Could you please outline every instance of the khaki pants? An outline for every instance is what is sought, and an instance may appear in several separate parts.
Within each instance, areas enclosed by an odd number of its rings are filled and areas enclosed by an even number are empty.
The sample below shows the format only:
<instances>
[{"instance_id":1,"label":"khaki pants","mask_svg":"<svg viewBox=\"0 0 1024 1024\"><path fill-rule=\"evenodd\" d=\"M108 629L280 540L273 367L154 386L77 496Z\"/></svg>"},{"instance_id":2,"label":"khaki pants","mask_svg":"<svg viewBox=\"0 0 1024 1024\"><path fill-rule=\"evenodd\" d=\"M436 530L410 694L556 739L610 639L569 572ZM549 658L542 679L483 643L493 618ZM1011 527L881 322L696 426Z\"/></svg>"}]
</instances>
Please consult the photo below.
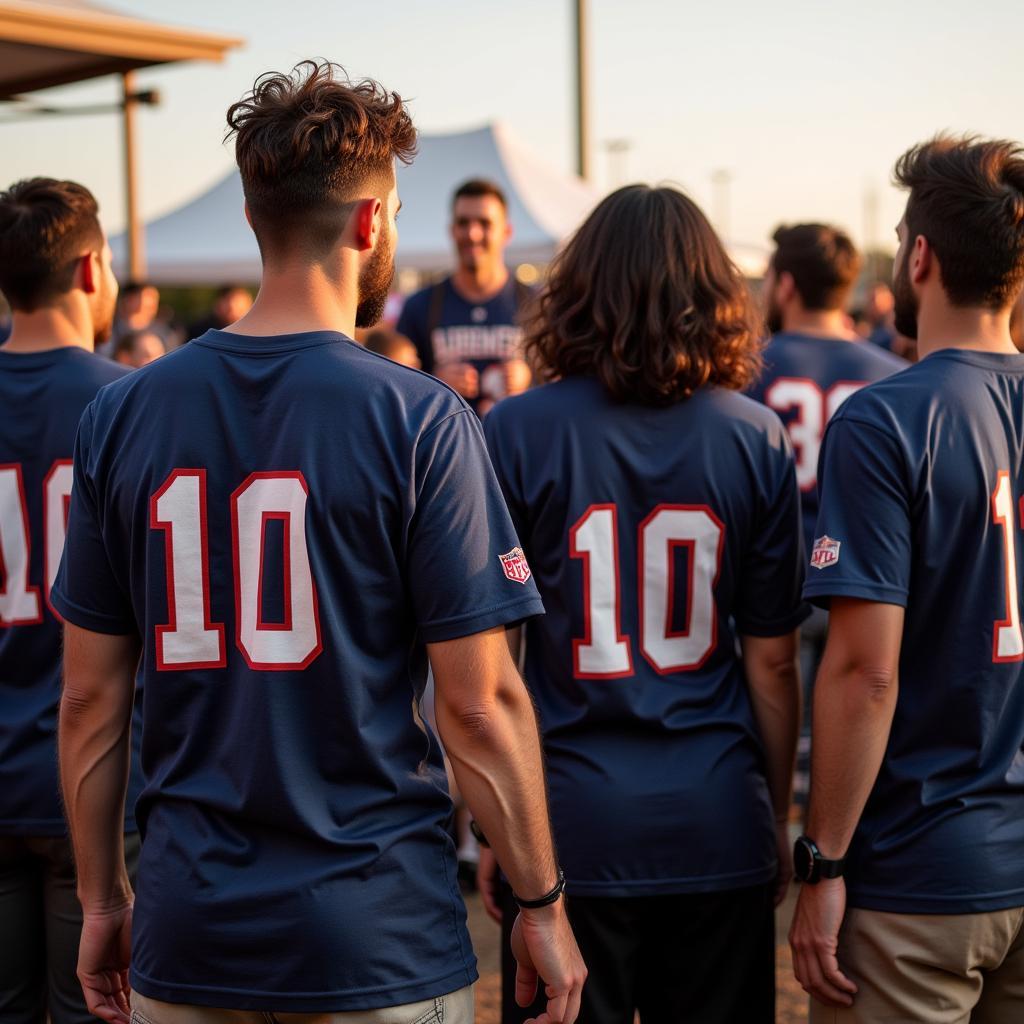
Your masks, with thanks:
<instances>
[{"instance_id":1,"label":"khaki pants","mask_svg":"<svg viewBox=\"0 0 1024 1024\"><path fill-rule=\"evenodd\" d=\"M852 1007L836 1009L811 1001L811 1024L968 1024L1013 1024L1024 1021L1024 908L985 913L956 915L906 915L856 909L848 910L839 937L838 960L841 968L859 988Z\"/></svg>"},{"instance_id":2,"label":"khaki pants","mask_svg":"<svg viewBox=\"0 0 1024 1024\"><path fill-rule=\"evenodd\" d=\"M378 1009L347 1012L302 1013L235 1010L166 1003L151 999L133 991L131 998L132 1024L474 1024L474 995L472 985L452 993L414 1003Z\"/></svg>"}]
</instances>

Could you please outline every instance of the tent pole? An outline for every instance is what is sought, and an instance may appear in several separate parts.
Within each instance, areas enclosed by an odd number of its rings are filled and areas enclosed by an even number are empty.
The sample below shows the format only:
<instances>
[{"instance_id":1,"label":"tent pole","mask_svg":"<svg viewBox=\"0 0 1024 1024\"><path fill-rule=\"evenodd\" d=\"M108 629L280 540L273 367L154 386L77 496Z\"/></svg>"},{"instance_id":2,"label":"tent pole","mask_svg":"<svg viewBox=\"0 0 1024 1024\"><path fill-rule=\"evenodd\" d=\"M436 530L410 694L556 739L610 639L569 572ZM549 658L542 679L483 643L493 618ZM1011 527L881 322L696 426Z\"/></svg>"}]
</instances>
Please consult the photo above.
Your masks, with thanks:
<instances>
[{"instance_id":1,"label":"tent pole","mask_svg":"<svg viewBox=\"0 0 1024 1024\"><path fill-rule=\"evenodd\" d=\"M588 73L586 41L586 0L575 0L576 90L577 150L577 174L584 179L589 179L589 134L588 127L589 99L587 87Z\"/></svg>"},{"instance_id":2,"label":"tent pole","mask_svg":"<svg viewBox=\"0 0 1024 1024\"><path fill-rule=\"evenodd\" d=\"M136 140L136 120L138 103L135 98L134 71L122 72L123 92L123 109L125 185L129 279L140 280L145 276L145 264L144 241L138 207L138 186Z\"/></svg>"}]
</instances>

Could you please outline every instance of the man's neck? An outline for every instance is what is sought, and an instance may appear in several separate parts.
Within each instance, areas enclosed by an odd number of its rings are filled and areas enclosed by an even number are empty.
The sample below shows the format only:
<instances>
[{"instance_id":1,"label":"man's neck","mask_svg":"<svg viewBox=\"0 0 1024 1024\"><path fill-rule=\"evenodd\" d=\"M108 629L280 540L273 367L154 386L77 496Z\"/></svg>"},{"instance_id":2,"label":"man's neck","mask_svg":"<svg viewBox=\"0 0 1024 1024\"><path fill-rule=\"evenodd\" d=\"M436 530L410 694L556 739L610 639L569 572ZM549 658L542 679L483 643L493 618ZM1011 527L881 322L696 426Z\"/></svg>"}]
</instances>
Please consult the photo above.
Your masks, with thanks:
<instances>
[{"instance_id":1,"label":"man's neck","mask_svg":"<svg viewBox=\"0 0 1024 1024\"><path fill-rule=\"evenodd\" d=\"M351 280L339 282L328 278L321 268L300 267L265 270L258 294L251 308L243 317L227 328L228 332L259 337L264 337L320 331L332 331L354 337L357 302L357 273L350 274Z\"/></svg>"},{"instance_id":2,"label":"man's neck","mask_svg":"<svg viewBox=\"0 0 1024 1024\"><path fill-rule=\"evenodd\" d=\"M1 350L12 353L29 354L70 347L79 347L87 351L94 351L93 328L90 316L80 311L52 307L31 312L13 311L11 334Z\"/></svg>"},{"instance_id":3,"label":"man's neck","mask_svg":"<svg viewBox=\"0 0 1024 1024\"><path fill-rule=\"evenodd\" d=\"M481 268L473 270L460 266L452 276L452 282L457 292L464 298L472 302L485 302L495 297L505 286L509 279L509 271L502 262L493 267Z\"/></svg>"},{"instance_id":4,"label":"man's neck","mask_svg":"<svg viewBox=\"0 0 1024 1024\"><path fill-rule=\"evenodd\" d=\"M859 341L858 336L849 327L842 311L838 310L812 311L801 310L786 313L783 320L784 332L793 333L840 340Z\"/></svg>"},{"instance_id":5,"label":"man's neck","mask_svg":"<svg viewBox=\"0 0 1024 1024\"><path fill-rule=\"evenodd\" d=\"M931 309L921 308L918 315L918 357L923 358L931 353L945 349L960 349L971 351L1010 354L1019 354L1011 338L1009 327L1010 310L996 312L981 308L958 308L943 304L941 308Z\"/></svg>"}]
</instances>

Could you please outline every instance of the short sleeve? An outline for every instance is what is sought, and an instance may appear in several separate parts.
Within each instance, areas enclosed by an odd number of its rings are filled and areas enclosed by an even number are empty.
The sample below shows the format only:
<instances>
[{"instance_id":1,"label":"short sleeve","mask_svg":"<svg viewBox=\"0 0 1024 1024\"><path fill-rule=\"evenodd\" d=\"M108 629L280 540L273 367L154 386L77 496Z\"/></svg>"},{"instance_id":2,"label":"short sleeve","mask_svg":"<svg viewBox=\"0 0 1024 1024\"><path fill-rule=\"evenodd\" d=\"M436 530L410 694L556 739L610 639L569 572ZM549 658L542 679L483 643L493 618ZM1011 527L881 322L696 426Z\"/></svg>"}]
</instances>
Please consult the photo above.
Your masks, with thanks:
<instances>
[{"instance_id":1,"label":"short sleeve","mask_svg":"<svg viewBox=\"0 0 1024 1024\"><path fill-rule=\"evenodd\" d=\"M781 636L797 628L810 614L810 608L800 599L804 573L804 546L799 494L791 445L780 424L779 443L772 447L766 483L753 526L750 545L742 561L739 589L734 615L738 632L743 635L762 637Z\"/></svg>"},{"instance_id":2,"label":"short sleeve","mask_svg":"<svg viewBox=\"0 0 1024 1024\"><path fill-rule=\"evenodd\" d=\"M410 524L406 567L407 581L422 638L430 643L466 636L543 613L543 606L488 457L478 420L472 411L464 409L451 414L421 437L416 451L416 507Z\"/></svg>"},{"instance_id":3,"label":"short sleeve","mask_svg":"<svg viewBox=\"0 0 1024 1024\"><path fill-rule=\"evenodd\" d=\"M905 460L896 442L888 433L868 423L839 416L830 423L825 436L818 473L820 505L804 596L826 608L830 597L842 596L906 606L911 568L911 529Z\"/></svg>"},{"instance_id":4,"label":"short sleeve","mask_svg":"<svg viewBox=\"0 0 1024 1024\"><path fill-rule=\"evenodd\" d=\"M51 603L65 620L90 631L116 635L127 635L138 631L128 596L118 583L110 562L101 527L100 505L96 483L89 469L93 429L92 405L83 414L75 444L73 481L64 552L51 595Z\"/></svg>"},{"instance_id":5,"label":"short sleeve","mask_svg":"<svg viewBox=\"0 0 1024 1024\"><path fill-rule=\"evenodd\" d=\"M422 293L417 293L407 299L402 308L395 328L397 332L409 338L416 348L420 359L422 368L427 372L433 372L433 352L430 339L426 337L426 328L423 303L419 302Z\"/></svg>"},{"instance_id":6,"label":"short sleeve","mask_svg":"<svg viewBox=\"0 0 1024 1024\"><path fill-rule=\"evenodd\" d=\"M499 402L483 420L483 428L491 461L518 536L529 544L530 531L526 510L514 470L514 459L510 450L510 442Z\"/></svg>"}]
</instances>

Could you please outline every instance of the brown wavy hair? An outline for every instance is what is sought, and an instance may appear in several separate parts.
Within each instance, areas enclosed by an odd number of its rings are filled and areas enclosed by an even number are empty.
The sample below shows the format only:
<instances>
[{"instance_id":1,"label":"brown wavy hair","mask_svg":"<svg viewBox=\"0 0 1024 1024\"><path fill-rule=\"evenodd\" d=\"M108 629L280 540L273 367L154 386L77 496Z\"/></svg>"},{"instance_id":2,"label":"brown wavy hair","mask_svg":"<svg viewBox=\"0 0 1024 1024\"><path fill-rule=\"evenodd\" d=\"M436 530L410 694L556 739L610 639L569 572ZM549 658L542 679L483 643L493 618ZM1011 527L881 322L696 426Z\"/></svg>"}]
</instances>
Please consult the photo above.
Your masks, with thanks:
<instances>
[{"instance_id":1,"label":"brown wavy hair","mask_svg":"<svg viewBox=\"0 0 1024 1024\"><path fill-rule=\"evenodd\" d=\"M614 399L652 405L676 404L708 384L743 390L760 371L761 325L746 284L699 207L675 188L632 185L612 193L597 206L553 263L549 280L524 321L526 353L541 380L577 375L597 377Z\"/></svg>"},{"instance_id":2,"label":"brown wavy hair","mask_svg":"<svg viewBox=\"0 0 1024 1024\"><path fill-rule=\"evenodd\" d=\"M228 137L235 136L236 157L255 233L262 251L266 242L276 252L297 243L316 251L329 249L343 231L355 202L369 194L384 198L394 181L393 165L395 158L409 164L416 152L417 133L400 96L371 80L351 82L343 68L332 63L307 60L297 65L290 74L268 73L258 77L251 91L227 110Z\"/></svg>"}]
</instances>

